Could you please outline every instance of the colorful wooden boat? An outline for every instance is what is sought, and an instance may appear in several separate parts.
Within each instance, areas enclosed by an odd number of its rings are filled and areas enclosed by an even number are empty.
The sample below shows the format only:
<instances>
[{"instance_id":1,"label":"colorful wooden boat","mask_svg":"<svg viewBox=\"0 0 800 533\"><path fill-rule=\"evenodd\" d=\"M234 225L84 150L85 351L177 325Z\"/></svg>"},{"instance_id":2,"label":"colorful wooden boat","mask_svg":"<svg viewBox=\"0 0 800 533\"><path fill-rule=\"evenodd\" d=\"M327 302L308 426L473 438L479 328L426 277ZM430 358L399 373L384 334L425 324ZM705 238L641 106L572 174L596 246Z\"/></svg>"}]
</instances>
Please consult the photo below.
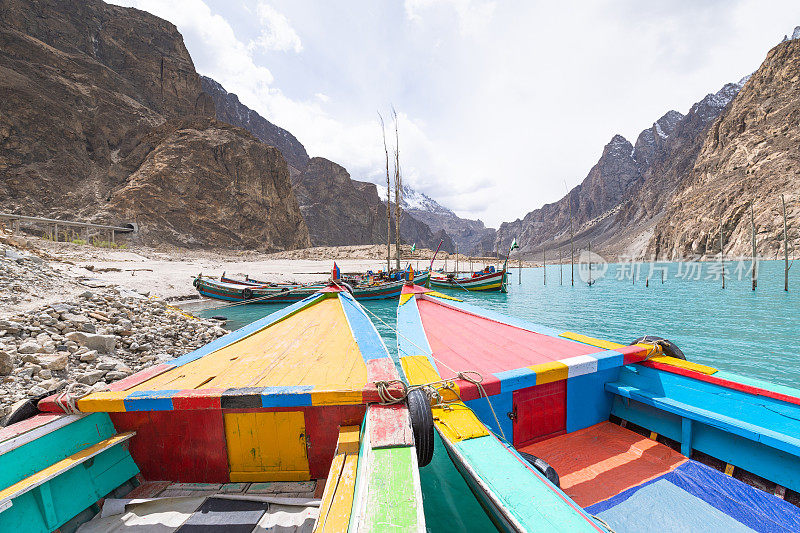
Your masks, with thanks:
<instances>
[{"instance_id":1,"label":"colorful wooden boat","mask_svg":"<svg viewBox=\"0 0 800 533\"><path fill-rule=\"evenodd\" d=\"M230 283L199 276L194 281L194 285L200 294L206 297L235 302L253 301L252 303L288 303L300 301L325 287L321 284L307 285L295 287L285 286L248 286L238 283ZM399 280L388 282L382 282L351 287L352 293L358 301L398 298L405 281ZM422 272L414 275L415 283L426 284L430 276L430 272Z\"/></svg>"},{"instance_id":2,"label":"colorful wooden boat","mask_svg":"<svg viewBox=\"0 0 800 533\"><path fill-rule=\"evenodd\" d=\"M507 274L505 269L496 272L493 266L486 269L468 276L459 277L453 273L448 274L444 273L432 273L429 285L436 288L444 288L462 291L492 291L507 292Z\"/></svg>"},{"instance_id":3,"label":"colorful wooden boat","mask_svg":"<svg viewBox=\"0 0 800 533\"><path fill-rule=\"evenodd\" d=\"M385 531L388 523L394 531L425 531L417 459L407 405L380 405L375 382L397 380L398 373L380 337L359 303L347 292L331 286L186 355L145 370L76 400L62 395L43 399L38 407L46 413L0 431L0 515L0 531L51 531L67 524L68 531L97 512L96 501L104 496L103 515L117 507L125 513L115 517L96 516L84 526L89 531L121 530L136 524L164 531L197 531L216 523L216 530L261 531L284 524L281 517L297 516L303 531ZM148 497L159 491L169 499L141 504L123 499ZM77 414L64 414L64 406L72 406Z\"/></svg>"},{"instance_id":4,"label":"colorful wooden boat","mask_svg":"<svg viewBox=\"0 0 800 533\"><path fill-rule=\"evenodd\" d=\"M500 528L511 531L606 531L605 523L615 531L800 531L800 392L663 355L662 347L651 344L623 345L534 324L480 308L423 287L405 287L398 306L398 358L408 382L414 386L445 380L450 388L435 385L446 404L434 407L435 428L456 467Z\"/></svg>"}]
</instances>

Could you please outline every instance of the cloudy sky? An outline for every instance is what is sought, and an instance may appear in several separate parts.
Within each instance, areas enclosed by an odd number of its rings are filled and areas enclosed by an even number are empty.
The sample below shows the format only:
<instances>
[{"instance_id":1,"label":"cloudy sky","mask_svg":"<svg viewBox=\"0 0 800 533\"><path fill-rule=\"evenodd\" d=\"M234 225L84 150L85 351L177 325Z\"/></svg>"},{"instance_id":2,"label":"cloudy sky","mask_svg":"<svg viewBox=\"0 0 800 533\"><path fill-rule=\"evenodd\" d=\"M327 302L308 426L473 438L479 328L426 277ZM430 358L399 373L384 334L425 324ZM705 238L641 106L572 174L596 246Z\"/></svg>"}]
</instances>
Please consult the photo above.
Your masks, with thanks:
<instances>
[{"instance_id":1,"label":"cloudy sky","mask_svg":"<svg viewBox=\"0 0 800 533\"><path fill-rule=\"evenodd\" d=\"M382 183L385 162L377 111L388 117L392 103L399 113L401 163L406 182L463 216L480 218L490 226L524 216L527 212L564 195L566 186L579 184L616 132L635 142L636 135L671 108L686 113L692 103L755 70L771 47L800 23L800 0L680 0L649 2L632 0L571 2L455 0L355 1L241 0L113 0L117 4L138 7L173 22L181 32L199 73L212 77L269 120L295 134L312 156L323 156L346 166L353 178Z\"/></svg>"}]
</instances>

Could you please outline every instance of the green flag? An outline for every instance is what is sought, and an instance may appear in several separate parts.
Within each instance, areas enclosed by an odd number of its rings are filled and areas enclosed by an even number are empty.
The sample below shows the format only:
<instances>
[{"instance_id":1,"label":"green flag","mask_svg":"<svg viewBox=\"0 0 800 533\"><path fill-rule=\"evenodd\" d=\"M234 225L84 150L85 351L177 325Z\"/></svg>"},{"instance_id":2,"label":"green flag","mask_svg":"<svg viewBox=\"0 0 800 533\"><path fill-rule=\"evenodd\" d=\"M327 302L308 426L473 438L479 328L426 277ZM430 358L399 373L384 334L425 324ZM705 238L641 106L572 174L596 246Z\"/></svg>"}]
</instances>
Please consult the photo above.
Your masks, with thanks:
<instances>
[{"instance_id":1,"label":"green flag","mask_svg":"<svg viewBox=\"0 0 800 533\"><path fill-rule=\"evenodd\" d=\"M519 246L515 238L512 242L511 244L510 251L512 251L519 248Z\"/></svg>"},{"instance_id":2,"label":"green flag","mask_svg":"<svg viewBox=\"0 0 800 533\"><path fill-rule=\"evenodd\" d=\"M416 243L413 243L411 249L411 253L413 253L415 251L416 247Z\"/></svg>"}]
</instances>

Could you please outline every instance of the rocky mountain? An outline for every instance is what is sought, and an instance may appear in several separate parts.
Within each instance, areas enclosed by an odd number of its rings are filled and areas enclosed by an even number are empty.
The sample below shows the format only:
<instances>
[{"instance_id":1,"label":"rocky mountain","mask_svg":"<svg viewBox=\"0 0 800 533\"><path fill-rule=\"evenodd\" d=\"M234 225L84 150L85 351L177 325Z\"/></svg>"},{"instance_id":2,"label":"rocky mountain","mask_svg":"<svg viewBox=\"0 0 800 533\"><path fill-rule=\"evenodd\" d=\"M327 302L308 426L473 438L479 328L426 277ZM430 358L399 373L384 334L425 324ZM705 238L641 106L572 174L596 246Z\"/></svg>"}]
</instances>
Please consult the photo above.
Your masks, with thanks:
<instances>
[{"instance_id":1,"label":"rocky mountain","mask_svg":"<svg viewBox=\"0 0 800 533\"><path fill-rule=\"evenodd\" d=\"M505 249L513 238L517 238L524 252L538 253L541 248L568 250L571 211L575 246L585 248L590 244L596 250L601 249L608 255L642 255L655 225L672 199L678 185L691 169L703 144L705 133L742 87L745 80L738 83L726 85L716 93L710 94L694 105L685 116L672 109L640 133L634 146L620 135L614 136L604 149L600 159L581 184L574 188L562 199L527 214L523 219L500 225L497 238L501 249Z\"/></svg>"},{"instance_id":2,"label":"rocky mountain","mask_svg":"<svg viewBox=\"0 0 800 533\"><path fill-rule=\"evenodd\" d=\"M312 244L317 245L342 245L386 243L387 233L386 205L379 197L376 184L353 180L345 168L324 158L314 157L309 162L305 170L293 178L293 186L301 207L301 211L310 229ZM429 227L412 216L404 213L400 220L401 241L409 244L416 243L419 247L435 248L441 238L446 241L442 244L452 250L453 244L448 235L439 233L434 234ZM392 239L394 239L394 224L392 224Z\"/></svg>"},{"instance_id":3,"label":"rocky mountain","mask_svg":"<svg viewBox=\"0 0 800 533\"><path fill-rule=\"evenodd\" d=\"M309 157L304 146L288 131L273 124L240 102L236 94L228 93L217 81L205 76L200 76L201 86L204 92L211 96L215 106L217 119L224 122L246 129L263 142L278 149L290 167L290 173L293 175L304 170L309 162Z\"/></svg>"},{"instance_id":4,"label":"rocky mountain","mask_svg":"<svg viewBox=\"0 0 800 533\"><path fill-rule=\"evenodd\" d=\"M230 127L216 120L213 101L204 91L179 31L170 23L140 10L114 6L95 0L77 2L0 0L0 207L20 213L111 222L138 222L145 241L277 249L308 245L308 232L290 187L287 164L279 154L254 145L255 138L245 130ZM214 198L214 208L197 204ZM269 220L268 225L256 226L258 220Z\"/></svg>"},{"instance_id":5,"label":"rocky mountain","mask_svg":"<svg viewBox=\"0 0 800 533\"><path fill-rule=\"evenodd\" d=\"M475 255L483 255L492 251L496 231L492 228L486 228L481 220L463 219L428 196L407 186L403 186L401 201L401 207L412 216L428 225L434 231L443 233L452 238L453 246L446 248L447 240L442 244L442 249L449 252L453 251L456 243L460 253Z\"/></svg>"},{"instance_id":6,"label":"rocky mountain","mask_svg":"<svg viewBox=\"0 0 800 533\"><path fill-rule=\"evenodd\" d=\"M772 48L760 67L749 79L733 101L705 133L702 146L691 169L681 182L663 217L657 223L647 248L649 253L666 258L719 253L719 238L721 230L726 255L751 255L751 239L749 205L753 201L757 231L758 253L774 258L782 245L783 229L781 194L785 195L788 217L793 239L797 240L797 228L800 221L800 159L798 155L800 139L800 27L791 38Z\"/></svg>"},{"instance_id":7,"label":"rocky mountain","mask_svg":"<svg viewBox=\"0 0 800 533\"><path fill-rule=\"evenodd\" d=\"M277 148L288 162L293 188L310 233L311 243L315 246L330 246L385 243L387 234L386 205L379 197L376 185L352 179L346 169L336 163L320 157L309 158L305 148L291 133L273 124L248 107L241 103L236 95L228 92L217 82L210 78L201 76L202 87L210 94L216 107L216 115L218 119L246 129L262 141ZM442 239L442 250L453 251L454 245L450 236L440 228L431 228L414 213L403 212L400 224L401 241L408 244L417 243L419 247L435 248Z\"/></svg>"}]
</instances>

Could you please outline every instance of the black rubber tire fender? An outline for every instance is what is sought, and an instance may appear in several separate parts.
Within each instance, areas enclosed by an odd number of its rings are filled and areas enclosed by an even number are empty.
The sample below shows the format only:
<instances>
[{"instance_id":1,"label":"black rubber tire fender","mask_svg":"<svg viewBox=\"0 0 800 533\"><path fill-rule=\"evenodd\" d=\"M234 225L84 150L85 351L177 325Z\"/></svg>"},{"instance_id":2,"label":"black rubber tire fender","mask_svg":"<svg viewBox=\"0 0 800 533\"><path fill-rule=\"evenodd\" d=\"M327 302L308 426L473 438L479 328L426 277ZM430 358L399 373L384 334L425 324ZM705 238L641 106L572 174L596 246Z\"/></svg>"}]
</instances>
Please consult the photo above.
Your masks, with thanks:
<instances>
[{"instance_id":1,"label":"black rubber tire fender","mask_svg":"<svg viewBox=\"0 0 800 533\"><path fill-rule=\"evenodd\" d=\"M668 340L657 336L650 335L646 335L631 342L630 345L642 343L661 345L663 354L677 359L686 360L686 358L684 354L675 344Z\"/></svg>"},{"instance_id":2,"label":"black rubber tire fender","mask_svg":"<svg viewBox=\"0 0 800 533\"><path fill-rule=\"evenodd\" d=\"M339 282L339 284L343 287L352 295L354 295L353 287L348 283L344 282Z\"/></svg>"},{"instance_id":3,"label":"black rubber tire fender","mask_svg":"<svg viewBox=\"0 0 800 533\"><path fill-rule=\"evenodd\" d=\"M537 470L541 473L554 485L560 489L560 479L555 469L541 458L525 452L518 452L521 456L533 466Z\"/></svg>"},{"instance_id":4,"label":"black rubber tire fender","mask_svg":"<svg viewBox=\"0 0 800 533\"><path fill-rule=\"evenodd\" d=\"M253 297L253 293L251 289L249 288L243 288L242 293L243 299L248 300L252 298Z\"/></svg>"},{"instance_id":5,"label":"black rubber tire fender","mask_svg":"<svg viewBox=\"0 0 800 533\"><path fill-rule=\"evenodd\" d=\"M434 426L432 412L429 399L423 390L416 389L408 394L407 403L412 425L412 431L414 438L419 467L427 466L432 460L434 449Z\"/></svg>"}]
</instances>

